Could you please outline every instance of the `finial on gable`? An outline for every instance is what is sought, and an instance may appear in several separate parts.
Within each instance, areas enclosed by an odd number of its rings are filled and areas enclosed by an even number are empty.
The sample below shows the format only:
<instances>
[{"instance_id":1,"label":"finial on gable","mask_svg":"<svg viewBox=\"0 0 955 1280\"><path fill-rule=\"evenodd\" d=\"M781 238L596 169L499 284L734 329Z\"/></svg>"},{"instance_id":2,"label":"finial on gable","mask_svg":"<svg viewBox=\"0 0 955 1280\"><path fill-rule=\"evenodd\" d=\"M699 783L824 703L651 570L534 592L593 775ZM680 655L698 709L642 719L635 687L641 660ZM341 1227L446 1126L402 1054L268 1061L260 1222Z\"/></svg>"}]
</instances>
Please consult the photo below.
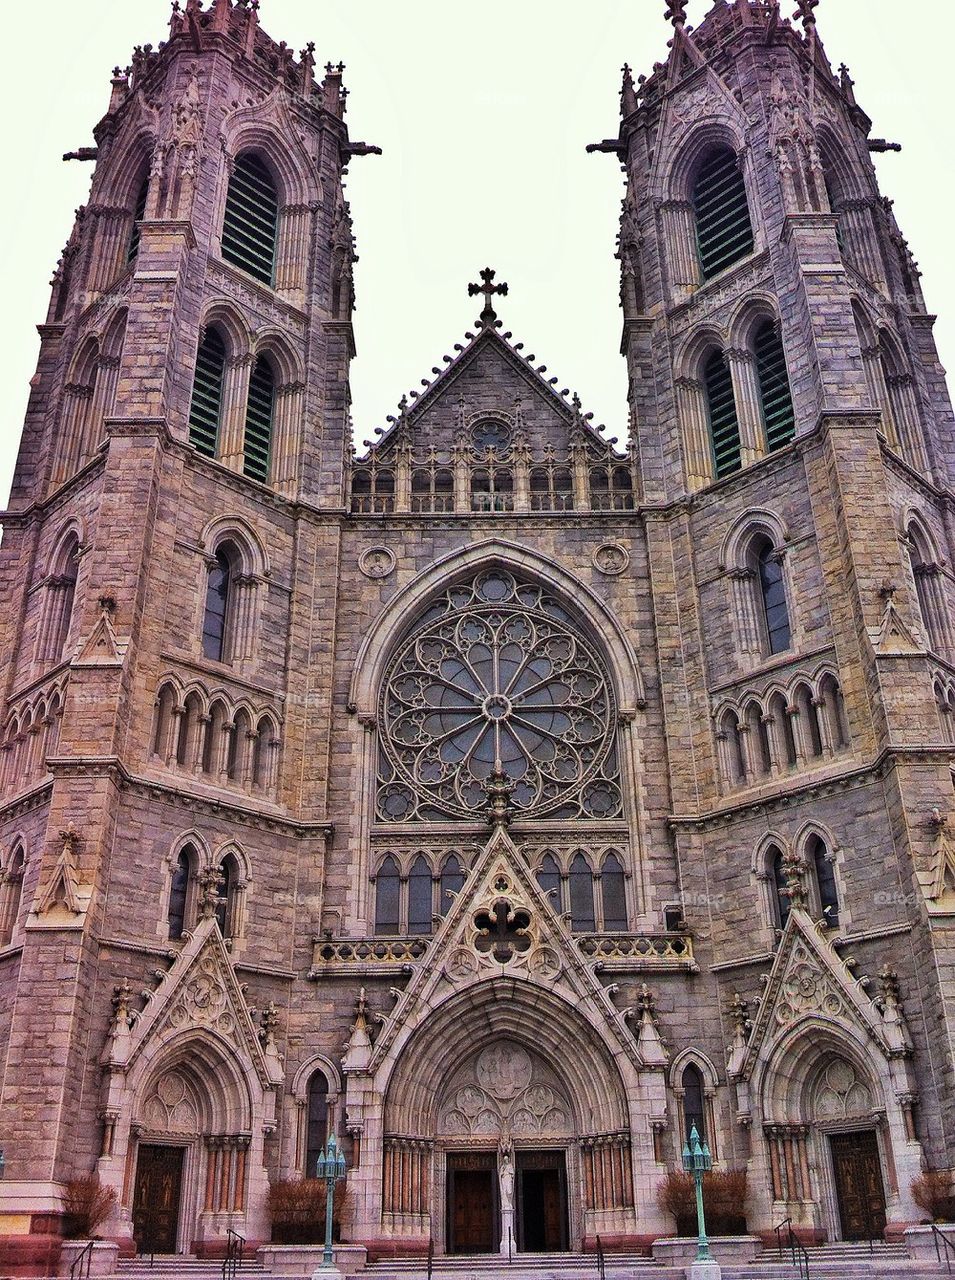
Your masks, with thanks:
<instances>
[{"instance_id":1,"label":"finial on gable","mask_svg":"<svg viewBox=\"0 0 955 1280\"><path fill-rule=\"evenodd\" d=\"M485 303L480 319L481 325L485 328L493 327L497 317L491 300L494 295L504 296L508 295L508 286L507 282L493 283L496 272L493 268L488 267L479 272L483 284L469 283L468 292L471 297L484 293Z\"/></svg>"},{"instance_id":2,"label":"finial on gable","mask_svg":"<svg viewBox=\"0 0 955 1280\"><path fill-rule=\"evenodd\" d=\"M797 0L797 9L792 18L801 20L807 35L814 31L816 26L816 19L813 11L818 7L819 0Z\"/></svg>"},{"instance_id":3,"label":"finial on gable","mask_svg":"<svg viewBox=\"0 0 955 1280\"><path fill-rule=\"evenodd\" d=\"M686 12L687 0L667 0L667 8L664 16L671 22L675 29L679 30L685 27L686 23Z\"/></svg>"}]
</instances>

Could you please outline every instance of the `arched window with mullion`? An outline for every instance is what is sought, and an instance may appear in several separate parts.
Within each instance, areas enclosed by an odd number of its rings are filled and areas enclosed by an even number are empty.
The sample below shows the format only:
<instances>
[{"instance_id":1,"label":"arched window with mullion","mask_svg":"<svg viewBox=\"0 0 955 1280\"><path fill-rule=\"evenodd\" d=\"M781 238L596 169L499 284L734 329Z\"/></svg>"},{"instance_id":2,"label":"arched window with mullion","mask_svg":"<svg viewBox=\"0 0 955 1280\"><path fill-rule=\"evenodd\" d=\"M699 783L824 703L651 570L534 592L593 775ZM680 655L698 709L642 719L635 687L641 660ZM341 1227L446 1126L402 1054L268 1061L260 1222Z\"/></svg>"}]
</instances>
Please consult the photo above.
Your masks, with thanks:
<instances>
[{"instance_id":1,"label":"arched window with mullion","mask_svg":"<svg viewBox=\"0 0 955 1280\"><path fill-rule=\"evenodd\" d=\"M275 380L272 366L266 357L258 357L255 362L250 376L244 436L243 469L245 475L262 483L268 482L270 468L275 394Z\"/></svg>"},{"instance_id":2,"label":"arched window with mullion","mask_svg":"<svg viewBox=\"0 0 955 1280\"><path fill-rule=\"evenodd\" d=\"M572 930L576 932L593 932L596 928L593 870L583 853L577 853L571 863L569 877L569 893Z\"/></svg>"},{"instance_id":3,"label":"arched window with mullion","mask_svg":"<svg viewBox=\"0 0 955 1280\"><path fill-rule=\"evenodd\" d=\"M329 1087L327 1078L323 1072L319 1070L314 1072L309 1081L307 1101L306 1142L306 1156L304 1173L307 1178L315 1178L318 1160L324 1149L328 1137L329 1123Z\"/></svg>"},{"instance_id":4,"label":"arched window with mullion","mask_svg":"<svg viewBox=\"0 0 955 1280\"><path fill-rule=\"evenodd\" d=\"M769 852L767 859L772 878L773 886L775 924L781 930L785 929L791 912L791 901L788 891L788 883L784 863L784 855L780 849L773 847Z\"/></svg>"},{"instance_id":5,"label":"arched window with mullion","mask_svg":"<svg viewBox=\"0 0 955 1280\"><path fill-rule=\"evenodd\" d=\"M707 1140L705 1093L704 1079L699 1067L692 1063L684 1069L681 1077L684 1141L688 1141L694 1125L701 1143Z\"/></svg>"},{"instance_id":6,"label":"arched window with mullion","mask_svg":"<svg viewBox=\"0 0 955 1280\"><path fill-rule=\"evenodd\" d=\"M439 885L440 897L438 908L438 914L443 917L447 915L453 904L453 896L461 892L465 879L465 874L459 859L453 854L448 856L442 866Z\"/></svg>"},{"instance_id":7,"label":"arched window with mullion","mask_svg":"<svg viewBox=\"0 0 955 1280\"><path fill-rule=\"evenodd\" d=\"M718 349L712 352L705 364L703 373L715 479L719 479L739 470L742 464L741 439L731 372L723 352Z\"/></svg>"},{"instance_id":8,"label":"arched window with mullion","mask_svg":"<svg viewBox=\"0 0 955 1280\"><path fill-rule=\"evenodd\" d=\"M203 626L203 653L205 657L214 661L227 662L229 658L233 584L239 558L230 544L223 544L217 549L209 572Z\"/></svg>"},{"instance_id":9,"label":"arched window with mullion","mask_svg":"<svg viewBox=\"0 0 955 1280\"><path fill-rule=\"evenodd\" d=\"M138 189L133 214L133 219L128 243L126 260L127 265L133 263L138 256L141 240L141 224L145 217L149 187L149 177L148 172L143 178Z\"/></svg>"},{"instance_id":10,"label":"arched window with mullion","mask_svg":"<svg viewBox=\"0 0 955 1280\"><path fill-rule=\"evenodd\" d=\"M770 452L783 448L791 442L795 433L795 416L783 344L775 322L768 320L754 333L753 345L767 447Z\"/></svg>"},{"instance_id":11,"label":"arched window with mullion","mask_svg":"<svg viewBox=\"0 0 955 1280\"><path fill-rule=\"evenodd\" d=\"M418 855L412 865L408 880L408 933L412 935L426 935L431 933L433 928L433 881L432 872L427 860L423 855Z\"/></svg>"},{"instance_id":12,"label":"arched window with mullion","mask_svg":"<svg viewBox=\"0 0 955 1280\"><path fill-rule=\"evenodd\" d=\"M745 183L736 155L727 147L717 147L708 153L700 166L693 186L692 199L696 222L697 244L703 281L709 280L754 251L754 236Z\"/></svg>"},{"instance_id":13,"label":"arched window with mullion","mask_svg":"<svg viewBox=\"0 0 955 1280\"><path fill-rule=\"evenodd\" d=\"M605 859L601 871L600 883L601 887L602 925L605 932L626 932L628 925L625 872L618 858L612 851Z\"/></svg>"},{"instance_id":14,"label":"arched window with mullion","mask_svg":"<svg viewBox=\"0 0 955 1280\"><path fill-rule=\"evenodd\" d=\"M216 457L218 450L218 441L222 408L226 355L225 343L219 332L212 327L203 337L197 352L195 373L189 419L189 434L190 442L197 452L207 457Z\"/></svg>"},{"instance_id":15,"label":"arched window with mullion","mask_svg":"<svg viewBox=\"0 0 955 1280\"><path fill-rule=\"evenodd\" d=\"M750 568L755 576L766 647L769 654L773 655L788 651L792 645L792 633L781 558L769 538L760 536L750 546Z\"/></svg>"},{"instance_id":16,"label":"arched window with mullion","mask_svg":"<svg viewBox=\"0 0 955 1280\"><path fill-rule=\"evenodd\" d=\"M561 914L563 910L561 887L561 876L558 864L552 854L546 853L543 858L537 871L537 880L542 892L556 913Z\"/></svg>"},{"instance_id":17,"label":"arched window with mullion","mask_svg":"<svg viewBox=\"0 0 955 1280\"><path fill-rule=\"evenodd\" d=\"M400 931L400 878L398 866L394 858L389 855L381 864L376 877L375 936L396 936Z\"/></svg>"},{"instance_id":18,"label":"arched window with mullion","mask_svg":"<svg viewBox=\"0 0 955 1280\"><path fill-rule=\"evenodd\" d=\"M279 201L275 184L266 164L254 153L244 153L235 160L227 195L222 237L222 258L271 287L274 275L279 219Z\"/></svg>"},{"instance_id":19,"label":"arched window with mullion","mask_svg":"<svg viewBox=\"0 0 955 1280\"><path fill-rule=\"evenodd\" d=\"M173 868L169 896L167 916L168 928L168 936L170 940L180 940L187 926L187 906L191 879L196 855L192 846L187 846L180 850L176 863Z\"/></svg>"},{"instance_id":20,"label":"arched window with mullion","mask_svg":"<svg viewBox=\"0 0 955 1280\"><path fill-rule=\"evenodd\" d=\"M822 918L830 929L838 927L840 911L838 889L833 861L826 843L817 835L810 840L809 852L814 871L819 898L819 907Z\"/></svg>"}]
</instances>

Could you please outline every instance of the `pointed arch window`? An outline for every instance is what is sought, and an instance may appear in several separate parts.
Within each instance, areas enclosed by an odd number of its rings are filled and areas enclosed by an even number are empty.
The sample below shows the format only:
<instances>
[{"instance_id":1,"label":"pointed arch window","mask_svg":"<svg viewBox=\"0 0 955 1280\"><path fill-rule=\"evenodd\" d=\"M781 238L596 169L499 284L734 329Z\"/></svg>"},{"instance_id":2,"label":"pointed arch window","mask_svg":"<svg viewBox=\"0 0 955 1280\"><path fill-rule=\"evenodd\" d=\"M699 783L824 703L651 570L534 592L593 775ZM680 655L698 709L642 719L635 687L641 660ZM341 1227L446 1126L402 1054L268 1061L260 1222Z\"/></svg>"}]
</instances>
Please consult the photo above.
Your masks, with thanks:
<instances>
[{"instance_id":1,"label":"pointed arch window","mask_svg":"<svg viewBox=\"0 0 955 1280\"><path fill-rule=\"evenodd\" d=\"M707 360L703 371L714 471L714 475L718 479L738 471L742 463L741 441L731 371L722 350L714 350Z\"/></svg>"},{"instance_id":2,"label":"pointed arch window","mask_svg":"<svg viewBox=\"0 0 955 1280\"><path fill-rule=\"evenodd\" d=\"M537 880L542 892L546 895L551 906L559 915L562 911L561 876L559 866L552 854L545 854L537 871Z\"/></svg>"},{"instance_id":3,"label":"pointed arch window","mask_svg":"<svg viewBox=\"0 0 955 1280\"><path fill-rule=\"evenodd\" d=\"M324 1149L328 1137L329 1123L329 1087L327 1078L321 1070L313 1073L309 1081L307 1099L306 1155L304 1173L306 1178L316 1178L317 1162Z\"/></svg>"},{"instance_id":4,"label":"pointed arch window","mask_svg":"<svg viewBox=\"0 0 955 1280\"><path fill-rule=\"evenodd\" d=\"M784 447L792 441L795 433L795 416L783 344L775 321L768 320L754 333L753 346L767 448L771 452Z\"/></svg>"},{"instance_id":5,"label":"pointed arch window","mask_svg":"<svg viewBox=\"0 0 955 1280\"><path fill-rule=\"evenodd\" d=\"M245 425L243 460L243 470L245 475L262 483L268 482L270 466L275 399L275 379L272 367L267 358L259 356L254 363L250 377Z\"/></svg>"},{"instance_id":6,"label":"pointed arch window","mask_svg":"<svg viewBox=\"0 0 955 1280\"><path fill-rule=\"evenodd\" d=\"M408 933L414 935L426 935L432 933L433 923L433 886L431 869L424 855L418 855L412 865L408 881Z\"/></svg>"},{"instance_id":7,"label":"pointed arch window","mask_svg":"<svg viewBox=\"0 0 955 1280\"><path fill-rule=\"evenodd\" d=\"M601 872L601 897L603 929L608 932L625 932L628 927L625 872L618 857L612 852L605 858Z\"/></svg>"},{"instance_id":8,"label":"pointed arch window","mask_svg":"<svg viewBox=\"0 0 955 1280\"><path fill-rule=\"evenodd\" d=\"M279 220L279 206L277 188L265 163L253 153L244 153L235 160L227 195L222 237L222 257L271 287L274 273Z\"/></svg>"},{"instance_id":9,"label":"pointed arch window","mask_svg":"<svg viewBox=\"0 0 955 1280\"><path fill-rule=\"evenodd\" d=\"M8 946L13 939L19 915L25 866L25 854L22 844L16 843L8 857L0 878L0 946Z\"/></svg>"},{"instance_id":10,"label":"pointed arch window","mask_svg":"<svg viewBox=\"0 0 955 1280\"><path fill-rule=\"evenodd\" d=\"M203 456L216 457L218 450L218 440L222 408L226 355L225 343L218 330L212 328L204 336L198 348L189 420L189 435L191 445Z\"/></svg>"},{"instance_id":11,"label":"pointed arch window","mask_svg":"<svg viewBox=\"0 0 955 1280\"><path fill-rule=\"evenodd\" d=\"M217 895L216 918L224 938L234 937L238 930L238 923L236 910L239 887L239 868L235 857L229 853L219 864L220 880Z\"/></svg>"},{"instance_id":12,"label":"pointed arch window","mask_svg":"<svg viewBox=\"0 0 955 1280\"><path fill-rule=\"evenodd\" d=\"M234 580L239 564L237 551L230 543L223 543L217 550L209 572L203 628L203 652L205 657L214 661L225 662L229 660L230 630Z\"/></svg>"},{"instance_id":13,"label":"pointed arch window","mask_svg":"<svg viewBox=\"0 0 955 1280\"><path fill-rule=\"evenodd\" d=\"M745 183L736 155L726 146L711 151L702 162L693 187L692 200L696 220L697 242L703 280L709 280L736 262L752 253L754 246L753 228L749 210Z\"/></svg>"},{"instance_id":14,"label":"pointed arch window","mask_svg":"<svg viewBox=\"0 0 955 1280\"><path fill-rule=\"evenodd\" d=\"M172 872L167 915L169 940L181 939L186 928L188 899L196 860L196 853L193 846L187 845L180 850Z\"/></svg>"},{"instance_id":15,"label":"pointed arch window","mask_svg":"<svg viewBox=\"0 0 955 1280\"><path fill-rule=\"evenodd\" d=\"M768 537L761 536L754 539L750 547L750 566L755 575L758 592L759 610L768 653L772 655L784 652L792 647L792 634L781 557Z\"/></svg>"},{"instance_id":16,"label":"pointed arch window","mask_svg":"<svg viewBox=\"0 0 955 1280\"><path fill-rule=\"evenodd\" d=\"M784 855L780 849L773 847L767 856L770 866L772 877L774 893L774 913L776 926L781 930L785 929L791 910L791 900L788 893L788 883L784 865Z\"/></svg>"},{"instance_id":17,"label":"pointed arch window","mask_svg":"<svg viewBox=\"0 0 955 1280\"><path fill-rule=\"evenodd\" d=\"M149 187L149 177L147 173L143 178L137 192L136 200L133 212L133 220L128 244L126 261L129 265L137 258L141 241L141 224L145 217Z\"/></svg>"},{"instance_id":18,"label":"pointed arch window","mask_svg":"<svg viewBox=\"0 0 955 1280\"><path fill-rule=\"evenodd\" d=\"M691 1130L695 1126L701 1143L707 1140L706 1111L704 1079L699 1067L691 1063L684 1070L681 1077L684 1141L688 1141Z\"/></svg>"},{"instance_id":19,"label":"pointed arch window","mask_svg":"<svg viewBox=\"0 0 955 1280\"><path fill-rule=\"evenodd\" d=\"M817 836L813 836L808 847L809 858L814 872L819 901L819 911L822 918L831 929L839 926L840 905L834 865L829 849L824 840Z\"/></svg>"},{"instance_id":20,"label":"pointed arch window","mask_svg":"<svg viewBox=\"0 0 955 1280\"><path fill-rule=\"evenodd\" d=\"M448 895L460 893L465 881L465 874L459 859L454 855L450 855L445 861L441 869L440 884L440 899L438 913L443 917L448 913L452 905L452 898Z\"/></svg>"},{"instance_id":21,"label":"pointed arch window","mask_svg":"<svg viewBox=\"0 0 955 1280\"><path fill-rule=\"evenodd\" d=\"M389 855L382 863L376 877L376 895L375 934L379 936L393 936L399 934L400 924L400 878L398 866L394 858Z\"/></svg>"},{"instance_id":22,"label":"pointed arch window","mask_svg":"<svg viewBox=\"0 0 955 1280\"><path fill-rule=\"evenodd\" d=\"M61 558L62 567L57 585L56 600L58 606L53 648L54 658L61 658L67 645L72 627L78 572L79 541L74 535L64 546Z\"/></svg>"},{"instance_id":23,"label":"pointed arch window","mask_svg":"<svg viewBox=\"0 0 955 1280\"><path fill-rule=\"evenodd\" d=\"M583 853L577 853L571 863L569 877L569 892L572 929L576 932L593 932L596 928L594 889L594 880L591 867Z\"/></svg>"}]
</instances>

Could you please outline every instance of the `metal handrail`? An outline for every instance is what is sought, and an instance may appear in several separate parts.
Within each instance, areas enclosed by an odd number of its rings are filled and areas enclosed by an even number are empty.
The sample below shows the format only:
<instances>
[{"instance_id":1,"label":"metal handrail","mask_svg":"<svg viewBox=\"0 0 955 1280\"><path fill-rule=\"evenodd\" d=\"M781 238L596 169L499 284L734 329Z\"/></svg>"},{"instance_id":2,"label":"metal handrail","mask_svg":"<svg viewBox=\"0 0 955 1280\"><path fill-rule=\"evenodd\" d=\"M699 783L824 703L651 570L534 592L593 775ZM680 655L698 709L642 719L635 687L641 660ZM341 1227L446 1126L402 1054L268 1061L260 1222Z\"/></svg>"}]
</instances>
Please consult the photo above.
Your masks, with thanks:
<instances>
[{"instance_id":1,"label":"metal handrail","mask_svg":"<svg viewBox=\"0 0 955 1280\"><path fill-rule=\"evenodd\" d=\"M434 1260L434 1249L435 1245L433 1236L429 1236L429 1243L427 1261L427 1280L432 1280L433 1276Z\"/></svg>"},{"instance_id":2,"label":"metal handrail","mask_svg":"<svg viewBox=\"0 0 955 1280\"><path fill-rule=\"evenodd\" d=\"M939 1228L935 1223L930 1223L937 1256L937 1260L940 1264L943 1256L939 1247L939 1240L943 1243L945 1247L944 1259L946 1263L947 1272L951 1275L952 1269L952 1256L955 1256L955 1245L949 1237L943 1232Z\"/></svg>"},{"instance_id":3,"label":"metal handrail","mask_svg":"<svg viewBox=\"0 0 955 1280\"><path fill-rule=\"evenodd\" d=\"M222 1267L222 1280L234 1280L243 1262L243 1255L246 1238L230 1228L227 1231L227 1248Z\"/></svg>"},{"instance_id":4,"label":"metal handrail","mask_svg":"<svg viewBox=\"0 0 955 1280\"><path fill-rule=\"evenodd\" d=\"M794 1267L798 1266L799 1270L800 1280L810 1280L810 1255L803 1244L794 1233L791 1218L788 1218L774 1228L777 1240L777 1249L778 1257L782 1260L784 1253L784 1247L782 1241L782 1230L786 1229L787 1235L785 1248L790 1254L791 1262Z\"/></svg>"},{"instance_id":5,"label":"metal handrail","mask_svg":"<svg viewBox=\"0 0 955 1280\"><path fill-rule=\"evenodd\" d=\"M86 1280L90 1277L92 1256L95 1242L90 1240L73 1262L70 1269L70 1280Z\"/></svg>"},{"instance_id":6,"label":"metal handrail","mask_svg":"<svg viewBox=\"0 0 955 1280\"><path fill-rule=\"evenodd\" d=\"M604 1251L600 1235L596 1235L596 1251L598 1267L598 1272L600 1280L606 1280L606 1263Z\"/></svg>"}]
</instances>

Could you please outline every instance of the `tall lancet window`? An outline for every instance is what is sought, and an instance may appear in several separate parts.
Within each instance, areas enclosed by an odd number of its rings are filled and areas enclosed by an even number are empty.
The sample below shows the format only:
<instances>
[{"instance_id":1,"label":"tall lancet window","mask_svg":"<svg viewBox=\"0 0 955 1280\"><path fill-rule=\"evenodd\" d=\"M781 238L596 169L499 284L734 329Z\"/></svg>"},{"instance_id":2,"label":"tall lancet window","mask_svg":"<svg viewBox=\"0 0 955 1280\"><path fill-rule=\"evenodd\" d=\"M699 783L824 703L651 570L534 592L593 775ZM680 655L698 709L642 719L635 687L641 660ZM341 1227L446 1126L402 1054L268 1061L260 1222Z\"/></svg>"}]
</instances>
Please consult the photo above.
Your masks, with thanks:
<instances>
[{"instance_id":1,"label":"tall lancet window","mask_svg":"<svg viewBox=\"0 0 955 1280\"><path fill-rule=\"evenodd\" d=\"M740 432L731 373L723 352L715 349L704 366L704 380L715 478L719 479L740 469L742 458Z\"/></svg>"},{"instance_id":2,"label":"tall lancet window","mask_svg":"<svg viewBox=\"0 0 955 1280\"><path fill-rule=\"evenodd\" d=\"M210 457L215 457L217 453L222 404L226 354L225 343L216 329L210 329L203 338L198 348L189 421L190 442L197 452Z\"/></svg>"},{"instance_id":3,"label":"tall lancet window","mask_svg":"<svg viewBox=\"0 0 955 1280\"><path fill-rule=\"evenodd\" d=\"M228 189L222 237L222 257L264 283L271 285L274 273L279 216L278 194L269 170L259 157L249 152L236 158Z\"/></svg>"},{"instance_id":4,"label":"tall lancet window","mask_svg":"<svg viewBox=\"0 0 955 1280\"><path fill-rule=\"evenodd\" d=\"M712 150L705 158L697 175L692 194L692 201L696 218L697 241L703 280L710 279L753 251L754 239L744 179L735 154L727 146Z\"/></svg>"},{"instance_id":5,"label":"tall lancet window","mask_svg":"<svg viewBox=\"0 0 955 1280\"><path fill-rule=\"evenodd\" d=\"M275 382L272 368L267 358L259 357L255 362L250 377L244 439L243 474L263 483L268 481L270 468L275 394Z\"/></svg>"},{"instance_id":6,"label":"tall lancet window","mask_svg":"<svg viewBox=\"0 0 955 1280\"><path fill-rule=\"evenodd\" d=\"M755 332L753 341L767 449L773 451L789 445L795 433L795 415L788 377L785 353L781 337L774 322L769 320Z\"/></svg>"}]
</instances>

